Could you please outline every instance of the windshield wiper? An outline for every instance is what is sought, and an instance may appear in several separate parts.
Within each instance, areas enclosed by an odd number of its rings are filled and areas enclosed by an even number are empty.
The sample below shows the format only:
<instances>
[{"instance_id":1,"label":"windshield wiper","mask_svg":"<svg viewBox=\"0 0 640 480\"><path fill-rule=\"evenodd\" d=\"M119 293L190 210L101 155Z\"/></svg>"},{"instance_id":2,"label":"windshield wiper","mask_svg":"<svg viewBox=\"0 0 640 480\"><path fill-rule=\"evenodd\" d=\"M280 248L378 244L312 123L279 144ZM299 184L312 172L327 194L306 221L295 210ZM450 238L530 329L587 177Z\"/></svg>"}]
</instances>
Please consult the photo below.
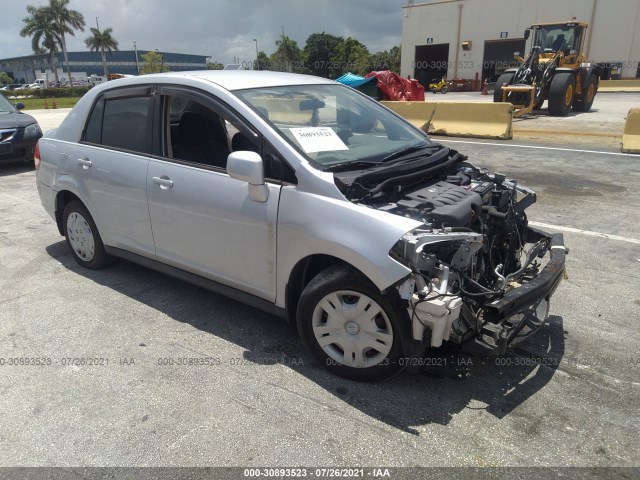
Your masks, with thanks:
<instances>
[{"instance_id":1,"label":"windshield wiper","mask_svg":"<svg viewBox=\"0 0 640 480\"><path fill-rule=\"evenodd\" d=\"M349 170L361 168L368 168L372 166L379 165L393 161L408 159L414 152L421 152L425 150L433 150L438 151L445 147L441 145L435 144L432 145L424 144L409 146L384 157L380 160L372 161L355 161L338 163L330 166L323 171L335 172L341 170ZM423 155L417 155L411 158L421 157ZM433 152L429 152L430 156Z\"/></svg>"},{"instance_id":2,"label":"windshield wiper","mask_svg":"<svg viewBox=\"0 0 640 480\"><path fill-rule=\"evenodd\" d=\"M436 144L430 145L420 144L406 147L400 150L390 154L383 158L380 163L386 162L399 159L407 156L413 153L428 149L431 150L431 149L440 150L444 146Z\"/></svg>"},{"instance_id":3,"label":"windshield wiper","mask_svg":"<svg viewBox=\"0 0 640 480\"><path fill-rule=\"evenodd\" d=\"M368 168L374 165L378 165L381 163L378 161L349 161L347 162L343 162L332 165L322 170L324 171L333 172L338 171L343 169L348 170L362 168Z\"/></svg>"}]
</instances>

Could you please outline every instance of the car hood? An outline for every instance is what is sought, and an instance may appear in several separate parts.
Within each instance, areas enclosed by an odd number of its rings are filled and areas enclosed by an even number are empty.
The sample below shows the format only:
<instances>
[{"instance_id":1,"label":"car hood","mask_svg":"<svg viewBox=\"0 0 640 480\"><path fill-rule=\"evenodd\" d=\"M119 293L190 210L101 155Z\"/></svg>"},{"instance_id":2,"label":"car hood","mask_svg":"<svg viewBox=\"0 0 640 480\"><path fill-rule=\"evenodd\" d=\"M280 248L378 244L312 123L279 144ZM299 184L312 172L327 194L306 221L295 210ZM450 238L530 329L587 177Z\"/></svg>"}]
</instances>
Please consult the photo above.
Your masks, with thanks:
<instances>
[{"instance_id":1,"label":"car hood","mask_svg":"<svg viewBox=\"0 0 640 480\"><path fill-rule=\"evenodd\" d=\"M11 128L24 127L37 122L32 116L26 114L18 113L10 113L8 114L0 114L0 129Z\"/></svg>"}]
</instances>

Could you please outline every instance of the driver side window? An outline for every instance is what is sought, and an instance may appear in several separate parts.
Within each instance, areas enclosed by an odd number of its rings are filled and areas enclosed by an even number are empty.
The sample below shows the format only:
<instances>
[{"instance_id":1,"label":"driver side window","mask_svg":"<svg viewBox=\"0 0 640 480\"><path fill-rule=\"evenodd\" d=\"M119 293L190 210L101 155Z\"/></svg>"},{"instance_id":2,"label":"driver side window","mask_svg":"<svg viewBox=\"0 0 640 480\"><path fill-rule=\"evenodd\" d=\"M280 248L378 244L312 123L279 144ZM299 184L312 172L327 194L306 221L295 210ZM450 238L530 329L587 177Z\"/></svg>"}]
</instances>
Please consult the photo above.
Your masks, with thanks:
<instances>
[{"instance_id":1,"label":"driver side window","mask_svg":"<svg viewBox=\"0 0 640 480\"><path fill-rule=\"evenodd\" d=\"M241 132L235 120L217 112L209 106L187 95L169 95L164 98L163 154L167 157L191 163L214 167L226 170L227 157L232 151L243 150L250 150L260 153L260 148L255 139L251 139Z\"/></svg>"}]
</instances>

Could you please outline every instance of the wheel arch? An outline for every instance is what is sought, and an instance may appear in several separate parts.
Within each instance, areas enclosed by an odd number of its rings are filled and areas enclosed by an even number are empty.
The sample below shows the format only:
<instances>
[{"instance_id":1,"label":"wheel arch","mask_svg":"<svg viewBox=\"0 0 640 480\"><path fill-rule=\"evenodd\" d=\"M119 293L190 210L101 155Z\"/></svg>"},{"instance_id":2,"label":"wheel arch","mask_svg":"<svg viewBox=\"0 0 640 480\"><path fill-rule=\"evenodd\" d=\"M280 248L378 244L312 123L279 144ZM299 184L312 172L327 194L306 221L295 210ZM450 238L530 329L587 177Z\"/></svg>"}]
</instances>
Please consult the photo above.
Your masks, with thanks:
<instances>
[{"instance_id":1,"label":"wheel arch","mask_svg":"<svg viewBox=\"0 0 640 480\"><path fill-rule=\"evenodd\" d=\"M103 240L102 232L99 226L94 213L86 201L81 196L69 189L62 189L56 193L55 204L55 219L59 232L62 236L66 236L63 227L63 215L65 207L72 201L77 200L84 206L92 217L98 231L98 233Z\"/></svg>"},{"instance_id":2,"label":"wheel arch","mask_svg":"<svg viewBox=\"0 0 640 480\"><path fill-rule=\"evenodd\" d=\"M324 254L311 254L299 260L290 272L285 289L285 299L287 314L287 319L290 324L294 325L296 321L297 306L303 290L313 278L321 272L335 265L341 265L357 272L366 278L368 278L363 272L348 262L332 255Z\"/></svg>"},{"instance_id":3,"label":"wheel arch","mask_svg":"<svg viewBox=\"0 0 640 480\"><path fill-rule=\"evenodd\" d=\"M59 232L63 236L65 236L63 225L63 213L65 208L71 201L76 200L82 203L86 208L86 204L75 194L69 190L62 190L57 192L55 200L55 216L56 222Z\"/></svg>"}]
</instances>

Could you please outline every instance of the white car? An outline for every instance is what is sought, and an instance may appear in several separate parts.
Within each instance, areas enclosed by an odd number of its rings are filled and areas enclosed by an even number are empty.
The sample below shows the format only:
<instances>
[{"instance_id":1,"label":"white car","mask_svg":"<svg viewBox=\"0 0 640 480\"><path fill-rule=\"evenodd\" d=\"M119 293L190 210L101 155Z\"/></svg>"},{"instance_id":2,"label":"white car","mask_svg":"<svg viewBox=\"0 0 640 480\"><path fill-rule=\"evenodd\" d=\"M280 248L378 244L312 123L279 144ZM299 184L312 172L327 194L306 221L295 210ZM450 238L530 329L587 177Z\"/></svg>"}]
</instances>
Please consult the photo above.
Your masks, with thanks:
<instances>
[{"instance_id":1,"label":"white car","mask_svg":"<svg viewBox=\"0 0 640 480\"><path fill-rule=\"evenodd\" d=\"M463 154L431 141L427 135L369 97L331 80L293 74L250 71L206 71L149 75L113 81L94 87L81 99L57 130L40 139L36 154L37 186L44 208L56 222L77 262L85 268L104 268L117 256L214 290L297 323L302 341L326 368L339 375L360 380L382 379L397 373L428 350L450 344L471 353L500 354L522 341L545 322L550 297L563 277L565 251L561 234L549 235L529 227L524 210L535 201L535 194L517 183L474 167Z\"/></svg>"}]
</instances>

